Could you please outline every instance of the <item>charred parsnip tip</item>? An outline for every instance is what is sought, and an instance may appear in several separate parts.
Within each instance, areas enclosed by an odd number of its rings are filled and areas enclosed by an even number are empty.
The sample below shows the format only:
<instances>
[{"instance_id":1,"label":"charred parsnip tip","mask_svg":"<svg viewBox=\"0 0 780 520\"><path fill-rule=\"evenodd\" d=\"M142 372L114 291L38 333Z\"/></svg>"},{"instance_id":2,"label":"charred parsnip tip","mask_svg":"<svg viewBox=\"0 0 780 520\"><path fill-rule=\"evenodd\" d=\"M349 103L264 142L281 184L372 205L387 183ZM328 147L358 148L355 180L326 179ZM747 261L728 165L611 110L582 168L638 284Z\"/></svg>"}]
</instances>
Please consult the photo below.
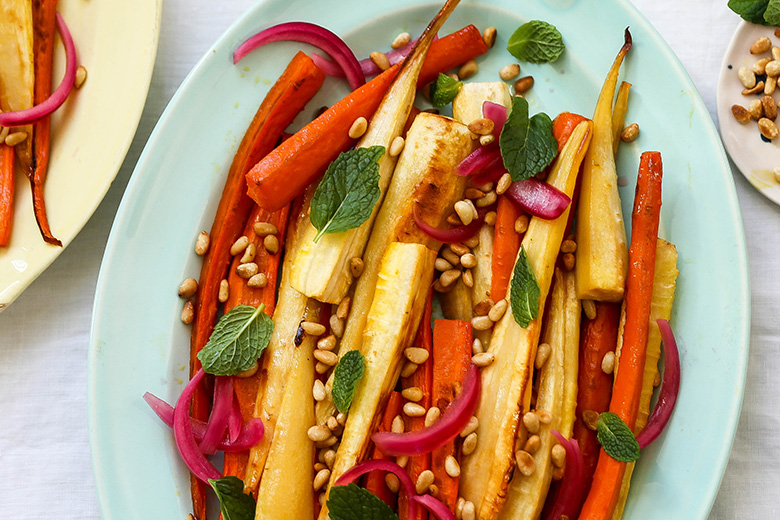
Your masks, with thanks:
<instances>
[{"instance_id":1,"label":"charred parsnip tip","mask_svg":"<svg viewBox=\"0 0 780 520\"><path fill-rule=\"evenodd\" d=\"M592 144L585 159L578 204L576 266L578 295L580 299L607 301L619 301L623 298L628 262L627 239L618 188L613 142L613 100L620 67L632 43L630 33L626 30L624 43L613 63L599 96L593 118L594 127Z\"/></svg>"},{"instance_id":2,"label":"charred parsnip tip","mask_svg":"<svg viewBox=\"0 0 780 520\"><path fill-rule=\"evenodd\" d=\"M384 201L375 221L363 258L364 270L355 285L351 308L339 349L340 357L350 350L362 350L363 334L368 312L376 290L381 260L389 245L395 241L423 244L435 250L439 249L440 244L421 232L414 222L413 212L416 207L427 221L437 226L441 224L449 208L462 196L466 179L454 174L455 167L471 152L472 142L467 127L446 117L427 113L420 113L415 119L407 134L405 147L400 156ZM327 398L317 403L316 411L318 424L323 424L336 411L330 393L333 382L332 374L326 386L328 390Z\"/></svg>"},{"instance_id":3,"label":"charred parsnip tip","mask_svg":"<svg viewBox=\"0 0 780 520\"><path fill-rule=\"evenodd\" d=\"M540 288L539 315L524 329L515 321L511 312L506 312L494 329L489 351L496 357L494 363L483 369L483 385L481 398L476 413L480 426L480 439L475 451L462 462L462 496L475 504L479 520L490 520L496 516L504 502L514 461L514 443L520 416L529 409L531 378L546 298L567 222L569 207L561 216L552 221L533 218L522 243ZM578 171L590 143L593 123L586 121L577 126L554 166L547 181L571 197L575 186Z\"/></svg>"},{"instance_id":4,"label":"charred parsnip tip","mask_svg":"<svg viewBox=\"0 0 780 520\"><path fill-rule=\"evenodd\" d=\"M356 390L332 470L328 490L348 470L365 457L370 441L370 436L375 430L380 418L378 412L386 401L398 378L404 349L410 346L420 321L431 284L436 253L424 245L395 242L388 247L382 259L376 290L367 318L363 338L363 353L365 357L365 372ZM328 508L324 506L319 516L320 520L328 520Z\"/></svg>"},{"instance_id":5,"label":"charred parsnip tip","mask_svg":"<svg viewBox=\"0 0 780 520\"><path fill-rule=\"evenodd\" d=\"M362 257L375 219L392 176L398 158L387 152L395 139L401 135L415 99L417 81L429 48L440 28L457 5L460 0L448 0L425 30L412 51L404 61L400 71L372 118L367 131L358 143L358 148L368 148L374 146L383 146L386 152L379 160L379 187L382 194L370 217L358 227L344 232L324 235L315 243L318 232L311 223L307 224L302 245L295 253L296 269L291 277L291 285L304 294L321 301L336 304L344 298L353 280L347 263L354 257Z\"/></svg>"}]
</instances>

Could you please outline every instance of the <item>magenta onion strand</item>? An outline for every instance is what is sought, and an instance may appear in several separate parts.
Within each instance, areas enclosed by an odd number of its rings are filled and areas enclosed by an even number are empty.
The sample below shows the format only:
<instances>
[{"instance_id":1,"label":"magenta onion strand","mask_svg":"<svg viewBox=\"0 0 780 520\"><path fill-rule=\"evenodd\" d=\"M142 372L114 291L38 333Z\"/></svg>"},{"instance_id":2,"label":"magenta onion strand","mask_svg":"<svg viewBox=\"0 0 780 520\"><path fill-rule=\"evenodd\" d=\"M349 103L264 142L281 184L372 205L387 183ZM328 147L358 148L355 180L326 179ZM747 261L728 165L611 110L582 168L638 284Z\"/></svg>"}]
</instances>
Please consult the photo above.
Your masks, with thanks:
<instances>
[{"instance_id":1,"label":"magenta onion strand","mask_svg":"<svg viewBox=\"0 0 780 520\"><path fill-rule=\"evenodd\" d=\"M446 505L436 498L428 494L420 495L412 497L412 501L416 502L423 506L437 518L440 520L456 520L456 516L449 510Z\"/></svg>"},{"instance_id":2,"label":"magenta onion strand","mask_svg":"<svg viewBox=\"0 0 780 520\"><path fill-rule=\"evenodd\" d=\"M232 401L231 412L228 419L228 438L231 443L237 439L241 431L242 419L240 406L234 395Z\"/></svg>"},{"instance_id":3,"label":"magenta onion strand","mask_svg":"<svg viewBox=\"0 0 780 520\"><path fill-rule=\"evenodd\" d=\"M502 105L489 101L485 101L483 104L482 109L484 116L494 122L494 127L493 134L496 139L498 139L506 121L508 116L508 111L506 107Z\"/></svg>"},{"instance_id":4,"label":"magenta onion strand","mask_svg":"<svg viewBox=\"0 0 780 520\"><path fill-rule=\"evenodd\" d=\"M549 220L557 218L564 212L571 202L571 198L553 186L547 183L534 178L513 182L505 193L519 208L534 216Z\"/></svg>"},{"instance_id":5,"label":"magenta onion strand","mask_svg":"<svg viewBox=\"0 0 780 520\"><path fill-rule=\"evenodd\" d=\"M204 436L200 446L201 451L205 454L210 455L216 453L219 442L223 437L226 431L232 407L233 399L233 378L229 376L216 376L215 378L213 402L212 409Z\"/></svg>"},{"instance_id":6,"label":"magenta onion strand","mask_svg":"<svg viewBox=\"0 0 780 520\"><path fill-rule=\"evenodd\" d=\"M567 439L557 431L551 429L551 432L556 438L566 451L566 463L563 478L555 501L546 520L560 520L564 518L576 518L580 509L585 492L584 479L584 461L576 439Z\"/></svg>"},{"instance_id":7,"label":"magenta onion strand","mask_svg":"<svg viewBox=\"0 0 780 520\"><path fill-rule=\"evenodd\" d=\"M437 228L425 222L419 214L416 204L413 210L413 216L416 224L424 233L434 239L444 243L458 243L470 239L478 233L482 226L484 219L485 212L480 212L478 218L467 225L463 225L448 229L443 229Z\"/></svg>"},{"instance_id":8,"label":"magenta onion strand","mask_svg":"<svg viewBox=\"0 0 780 520\"><path fill-rule=\"evenodd\" d=\"M503 160L497 143L495 142L486 146L482 146L478 148L464 159L456 168L456 173L462 176L466 176L478 174L484 170L498 166L503 167Z\"/></svg>"},{"instance_id":9,"label":"magenta onion strand","mask_svg":"<svg viewBox=\"0 0 780 520\"><path fill-rule=\"evenodd\" d=\"M195 441L189 413L192 397L197 384L204 378L205 373L201 368L185 387L174 408L173 423L173 429L176 446L184 462L191 472L201 481L206 482L210 479L218 479L222 477L221 473L212 465L201 451Z\"/></svg>"}]
</instances>

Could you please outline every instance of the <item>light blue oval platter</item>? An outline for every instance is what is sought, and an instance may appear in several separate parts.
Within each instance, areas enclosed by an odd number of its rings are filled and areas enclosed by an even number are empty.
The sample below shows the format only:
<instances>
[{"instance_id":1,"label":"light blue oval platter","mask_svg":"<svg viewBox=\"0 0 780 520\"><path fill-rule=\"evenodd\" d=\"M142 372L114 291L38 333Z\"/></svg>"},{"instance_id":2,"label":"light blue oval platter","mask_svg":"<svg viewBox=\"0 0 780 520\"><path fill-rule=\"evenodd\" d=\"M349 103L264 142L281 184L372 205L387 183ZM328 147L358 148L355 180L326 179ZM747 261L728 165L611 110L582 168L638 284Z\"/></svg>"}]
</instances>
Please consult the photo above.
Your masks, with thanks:
<instances>
[{"instance_id":1,"label":"light blue oval platter","mask_svg":"<svg viewBox=\"0 0 780 520\"><path fill-rule=\"evenodd\" d=\"M260 101L300 45L282 42L257 51L235 67L230 54L243 39L274 23L302 19L326 26L343 36L360 58L377 49L385 49L401 30L418 35L440 5L409 0L391 2L287 0L261 1L227 31L191 72L162 115L136 167L117 214L103 260L96 294L89 362L89 411L92 454L99 499L104 519L184 519L190 510L188 475L175 450L172 437L140 398L148 390L174 403L186 379L190 329L179 321L182 304L175 292L181 280L199 274L200 260L193 252L194 240L200 230L209 229L232 156ZM643 453L636 470L624 519L636 520L706 519L725 469L739 415L745 377L749 331L749 296L744 233L731 173L714 125L687 74L661 37L626 0L538 0L463 0L443 29L443 35L473 22L481 29L497 26L499 38L491 52L478 59L481 68L474 81L497 80L500 67L514 61L505 50L507 38L517 26L531 19L543 19L559 27L567 47L561 59L550 65L521 64L522 74L535 76L536 84L528 95L532 112L544 111L553 116L563 110L591 115L600 86L629 26L635 42L621 76L633 84L626 122L640 123L640 139L621 147L618 163L625 214L630 213L640 152L651 149L662 151L664 166L662 235L678 246L680 274L672 322L682 349L682 386L677 408L665 434ZM299 118L301 122L346 93L343 82L332 78Z\"/></svg>"}]
</instances>

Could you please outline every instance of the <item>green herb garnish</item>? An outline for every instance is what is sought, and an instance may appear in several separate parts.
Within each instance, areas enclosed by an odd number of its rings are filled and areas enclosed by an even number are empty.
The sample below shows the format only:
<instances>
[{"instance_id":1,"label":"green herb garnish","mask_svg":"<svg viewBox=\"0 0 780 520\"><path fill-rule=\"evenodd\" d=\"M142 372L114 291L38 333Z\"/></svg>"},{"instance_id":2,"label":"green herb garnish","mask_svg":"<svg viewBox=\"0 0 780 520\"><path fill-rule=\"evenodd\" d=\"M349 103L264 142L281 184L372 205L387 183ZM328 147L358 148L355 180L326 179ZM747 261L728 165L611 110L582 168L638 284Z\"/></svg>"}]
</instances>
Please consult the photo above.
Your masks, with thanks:
<instances>
[{"instance_id":1,"label":"green herb garnish","mask_svg":"<svg viewBox=\"0 0 780 520\"><path fill-rule=\"evenodd\" d=\"M433 107L442 107L452 102L459 92L463 84L461 81L457 81L445 74L439 73L437 80L431 84L430 96Z\"/></svg>"},{"instance_id":2,"label":"green herb garnish","mask_svg":"<svg viewBox=\"0 0 780 520\"><path fill-rule=\"evenodd\" d=\"M640 455L640 447L632 431L622 419L617 414L610 412L603 412L600 415L597 425L597 439L609 456L618 461L623 462L632 462L637 460Z\"/></svg>"},{"instance_id":3,"label":"green herb garnish","mask_svg":"<svg viewBox=\"0 0 780 520\"><path fill-rule=\"evenodd\" d=\"M554 26L546 22L538 20L532 20L519 27L508 40L507 50L515 57L520 60L535 63L543 63L556 61L565 49L561 34Z\"/></svg>"},{"instance_id":4,"label":"green herb garnish","mask_svg":"<svg viewBox=\"0 0 780 520\"><path fill-rule=\"evenodd\" d=\"M234 476L227 476L217 480L209 479L209 483L212 487L220 501L220 509L224 520L253 520L255 516L256 503L253 497L243 492L244 484L242 480Z\"/></svg>"},{"instance_id":5,"label":"green herb garnish","mask_svg":"<svg viewBox=\"0 0 780 520\"><path fill-rule=\"evenodd\" d=\"M745 20L752 23L766 25L769 23L765 18L765 13L769 10L768 8L770 4L777 4L777 0L772 1L768 0L729 0L728 7L733 11L739 15Z\"/></svg>"},{"instance_id":6,"label":"green herb garnish","mask_svg":"<svg viewBox=\"0 0 780 520\"><path fill-rule=\"evenodd\" d=\"M334 380L332 392L334 402L338 410L343 413L347 413L351 405L357 385L363 376L365 367L364 357L357 349L346 353L340 360L334 371Z\"/></svg>"},{"instance_id":7,"label":"green herb garnish","mask_svg":"<svg viewBox=\"0 0 780 520\"><path fill-rule=\"evenodd\" d=\"M511 307L514 319L521 327L526 328L533 319L537 318L539 309L540 288L526 253L525 249L522 245L514 269L510 289L510 297Z\"/></svg>"},{"instance_id":8,"label":"green herb garnish","mask_svg":"<svg viewBox=\"0 0 780 520\"><path fill-rule=\"evenodd\" d=\"M345 486L335 486L331 488L327 504L330 520L397 520L398 516L393 512L391 508L380 499L368 491L353 484L349 484Z\"/></svg>"},{"instance_id":9,"label":"green herb garnish","mask_svg":"<svg viewBox=\"0 0 780 520\"><path fill-rule=\"evenodd\" d=\"M213 375L226 376L234 375L249 369L255 364L268 344L274 325L270 317L263 312L265 305L261 304L258 308L248 305L238 305L222 316L204 347L197 355L203 366L204 371Z\"/></svg>"},{"instance_id":10,"label":"green herb garnish","mask_svg":"<svg viewBox=\"0 0 780 520\"><path fill-rule=\"evenodd\" d=\"M550 164L557 154L557 142L552 133L552 120L544 113L538 113L529 119L529 108L527 100L521 97L514 97L511 109L499 138L500 148L504 164L515 182L531 178Z\"/></svg>"}]
</instances>

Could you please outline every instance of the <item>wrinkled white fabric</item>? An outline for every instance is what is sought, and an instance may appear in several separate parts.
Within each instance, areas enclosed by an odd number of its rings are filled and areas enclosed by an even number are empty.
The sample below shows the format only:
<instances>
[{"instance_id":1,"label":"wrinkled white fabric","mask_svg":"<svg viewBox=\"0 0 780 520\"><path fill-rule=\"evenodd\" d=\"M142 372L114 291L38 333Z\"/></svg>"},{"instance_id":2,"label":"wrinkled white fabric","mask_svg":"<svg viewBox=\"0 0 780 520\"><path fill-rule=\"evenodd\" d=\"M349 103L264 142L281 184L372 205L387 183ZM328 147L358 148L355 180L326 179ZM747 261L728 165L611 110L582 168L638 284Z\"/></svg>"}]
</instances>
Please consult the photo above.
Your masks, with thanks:
<instances>
[{"instance_id":1,"label":"wrinkled white fabric","mask_svg":"<svg viewBox=\"0 0 780 520\"><path fill-rule=\"evenodd\" d=\"M100 519L89 451L86 400L87 349L94 291L101 258L114 213L138 157L158 117L189 70L212 43L236 19L256 2L249 0L210 3L203 0L165 0L158 55L148 99L136 137L115 183L91 220L64 253L10 308L0 314L0 514L5 519ZM732 456L710 519L780 518L780 380L774 375L780 372L780 361L775 351L780 344L780 208L760 195L735 170L734 175L747 233L753 306L750 358L744 405ZM715 89L721 58L740 19L726 8L726 1L694 0L632 0L669 43L693 79L710 112L714 115Z\"/></svg>"}]
</instances>

